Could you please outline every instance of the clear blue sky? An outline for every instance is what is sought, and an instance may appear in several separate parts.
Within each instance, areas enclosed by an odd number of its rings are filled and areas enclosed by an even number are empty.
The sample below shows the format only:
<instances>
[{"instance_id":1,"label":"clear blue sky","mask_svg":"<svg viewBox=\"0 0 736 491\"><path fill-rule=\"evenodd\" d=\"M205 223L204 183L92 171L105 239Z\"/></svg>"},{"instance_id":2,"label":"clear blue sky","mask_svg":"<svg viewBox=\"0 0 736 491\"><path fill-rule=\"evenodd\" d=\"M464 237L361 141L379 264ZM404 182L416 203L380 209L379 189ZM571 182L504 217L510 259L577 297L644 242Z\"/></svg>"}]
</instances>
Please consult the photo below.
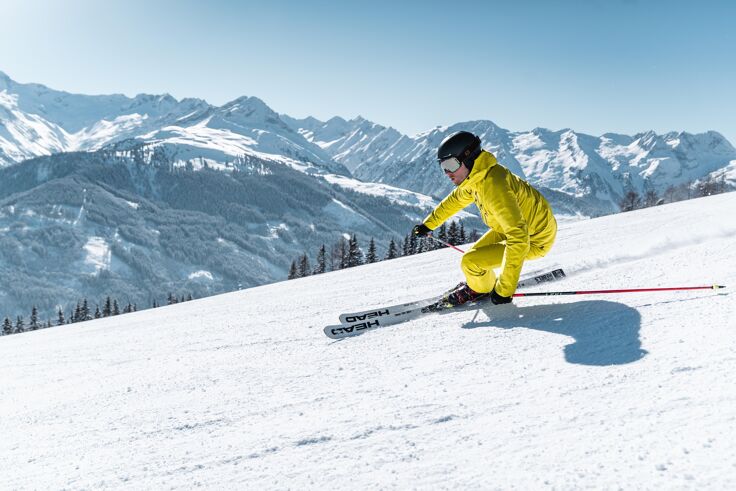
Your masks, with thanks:
<instances>
[{"instance_id":1,"label":"clear blue sky","mask_svg":"<svg viewBox=\"0 0 736 491\"><path fill-rule=\"evenodd\" d=\"M597 135L608 131L631 133L646 130L720 131L736 146L736 1L581 0L457 1L264 1L47 0L4 0L0 17L0 69L18 82L35 82L69 92L95 94L169 93L178 98L198 97L219 105L242 95L260 97L276 111L298 117L361 116L410 134L437 126L472 119L489 119L508 129L569 128Z\"/></svg>"}]
</instances>

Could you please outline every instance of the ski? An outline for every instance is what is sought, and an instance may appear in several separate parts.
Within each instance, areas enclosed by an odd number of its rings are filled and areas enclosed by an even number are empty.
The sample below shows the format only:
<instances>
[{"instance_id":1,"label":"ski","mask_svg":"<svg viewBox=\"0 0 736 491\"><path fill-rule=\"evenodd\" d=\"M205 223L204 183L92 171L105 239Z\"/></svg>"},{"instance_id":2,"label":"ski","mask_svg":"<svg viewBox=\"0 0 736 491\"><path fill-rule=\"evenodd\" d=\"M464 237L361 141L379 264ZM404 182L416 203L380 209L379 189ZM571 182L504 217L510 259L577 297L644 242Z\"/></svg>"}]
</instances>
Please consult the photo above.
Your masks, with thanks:
<instances>
[{"instance_id":1,"label":"ski","mask_svg":"<svg viewBox=\"0 0 736 491\"><path fill-rule=\"evenodd\" d=\"M432 302L425 305L418 305L401 312L397 312L392 315L383 317L368 319L359 322L326 326L324 329L325 334L330 338L335 339L340 339L359 335L370 330L397 324L416 319L428 314L451 310L459 311L472 309L487 302L490 297L486 297L475 302L465 304L461 306L450 306L435 298Z\"/></svg>"},{"instance_id":2,"label":"ski","mask_svg":"<svg viewBox=\"0 0 736 491\"><path fill-rule=\"evenodd\" d=\"M344 313L339 316L339 321L343 324L352 324L382 318L390 318L401 315L418 307L423 307L437 302L437 296L415 301L351 313ZM552 271L527 277L520 280L518 284L517 288L525 288L539 284L557 280L567 277L561 267Z\"/></svg>"},{"instance_id":3,"label":"ski","mask_svg":"<svg viewBox=\"0 0 736 491\"><path fill-rule=\"evenodd\" d=\"M347 337L356 336L368 331L387 326L401 323L418 318L426 314L446 310L453 308L444 305L437 297L427 299L350 314L344 314L340 315L341 324L335 325L329 325L324 328L325 334L332 339L341 339ZM556 270L527 278L519 282L519 287L526 287L557 280L565 277L565 273L561 268ZM462 307L472 307L484 301L482 300Z\"/></svg>"},{"instance_id":4,"label":"ski","mask_svg":"<svg viewBox=\"0 0 736 491\"><path fill-rule=\"evenodd\" d=\"M375 319L349 324L343 324L329 325L324 328L324 332L326 336L332 339L342 339L347 337L356 336L368 331L394 324L399 323L396 321L391 322L386 318L373 318ZM422 309L414 309L419 313ZM409 320L406 316L403 320Z\"/></svg>"},{"instance_id":5,"label":"ski","mask_svg":"<svg viewBox=\"0 0 736 491\"><path fill-rule=\"evenodd\" d=\"M367 318L356 322L333 325L329 325L324 328L324 332L329 338L336 339L360 335L367 331L412 320L432 311L439 310L439 301L435 298L425 305L417 305L407 308L403 311L392 314L387 316Z\"/></svg>"},{"instance_id":6,"label":"ski","mask_svg":"<svg viewBox=\"0 0 736 491\"><path fill-rule=\"evenodd\" d=\"M562 268L558 268L549 272L538 275L533 276L520 280L518 284L517 288L524 288L537 285L537 284L560 280L566 277L565 273Z\"/></svg>"}]
</instances>

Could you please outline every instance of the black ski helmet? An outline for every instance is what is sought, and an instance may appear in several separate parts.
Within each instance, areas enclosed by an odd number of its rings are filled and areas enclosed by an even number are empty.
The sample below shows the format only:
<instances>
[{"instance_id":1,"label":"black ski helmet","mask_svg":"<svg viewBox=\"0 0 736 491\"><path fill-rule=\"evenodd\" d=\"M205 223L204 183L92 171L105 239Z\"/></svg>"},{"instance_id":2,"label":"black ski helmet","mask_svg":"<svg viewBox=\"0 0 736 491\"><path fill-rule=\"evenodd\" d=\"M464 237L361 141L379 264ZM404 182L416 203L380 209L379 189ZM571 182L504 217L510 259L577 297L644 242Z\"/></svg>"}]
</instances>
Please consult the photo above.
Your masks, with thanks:
<instances>
[{"instance_id":1,"label":"black ski helmet","mask_svg":"<svg viewBox=\"0 0 736 491\"><path fill-rule=\"evenodd\" d=\"M475 160L481 152L481 142L480 138L472 133L465 131L458 131L444 138L439 147L437 153L438 160L439 162L452 157L456 158L471 171Z\"/></svg>"}]
</instances>

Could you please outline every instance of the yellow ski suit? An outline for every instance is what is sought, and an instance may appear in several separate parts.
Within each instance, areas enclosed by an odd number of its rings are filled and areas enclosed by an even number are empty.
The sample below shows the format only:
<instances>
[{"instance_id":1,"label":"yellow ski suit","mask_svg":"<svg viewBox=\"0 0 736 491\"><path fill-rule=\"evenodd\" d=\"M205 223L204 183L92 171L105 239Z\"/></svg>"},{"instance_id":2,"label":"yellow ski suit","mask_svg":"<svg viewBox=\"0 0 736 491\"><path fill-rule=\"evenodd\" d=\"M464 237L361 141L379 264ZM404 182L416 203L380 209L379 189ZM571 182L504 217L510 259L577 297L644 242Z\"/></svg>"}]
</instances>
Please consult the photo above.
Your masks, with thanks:
<instances>
[{"instance_id":1,"label":"yellow ski suit","mask_svg":"<svg viewBox=\"0 0 736 491\"><path fill-rule=\"evenodd\" d=\"M494 155L483 150L476 159L469 176L425 218L424 223L429 229L435 229L457 212L475 201L483 220L491 229L479 239L473 247L464 254L461 265L469 287L476 292L485 293L494 289L499 296L509 297L515 292L524 260L544 257L552 246L556 236L557 224L548 202L536 189L498 163ZM497 279L493 268L502 268Z\"/></svg>"}]
</instances>

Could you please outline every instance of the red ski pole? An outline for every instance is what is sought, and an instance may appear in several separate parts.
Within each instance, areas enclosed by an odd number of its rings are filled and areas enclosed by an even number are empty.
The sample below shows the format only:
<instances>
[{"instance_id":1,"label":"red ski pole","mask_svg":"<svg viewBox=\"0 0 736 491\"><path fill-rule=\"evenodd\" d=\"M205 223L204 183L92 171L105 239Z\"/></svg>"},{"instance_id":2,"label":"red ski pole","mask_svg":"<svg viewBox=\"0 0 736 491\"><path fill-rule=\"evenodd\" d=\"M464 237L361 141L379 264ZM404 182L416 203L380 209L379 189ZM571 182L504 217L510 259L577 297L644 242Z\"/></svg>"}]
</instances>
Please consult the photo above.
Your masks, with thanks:
<instances>
[{"instance_id":1,"label":"red ski pole","mask_svg":"<svg viewBox=\"0 0 736 491\"><path fill-rule=\"evenodd\" d=\"M711 286L696 286L678 287L656 288L619 289L601 290L589 290L567 291L547 292L525 293L517 293L513 294L513 297L546 296L569 295L605 294L621 293L642 292L669 291L695 290L716 289L726 288L722 285L713 285Z\"/></svg>"},{"instance_id":2,"label":"red ski pole","mask_svg":"<svg viewBox=\"0 0 736 491\"><path fill-rule=\"evenodd\" d=\"M465 251L453 245L438 238L435 238L432 234L428 234L427 236L436 241L446 246L454 249L459 252L464 254L466 252Z\"/></svg>"}]
</instances>

